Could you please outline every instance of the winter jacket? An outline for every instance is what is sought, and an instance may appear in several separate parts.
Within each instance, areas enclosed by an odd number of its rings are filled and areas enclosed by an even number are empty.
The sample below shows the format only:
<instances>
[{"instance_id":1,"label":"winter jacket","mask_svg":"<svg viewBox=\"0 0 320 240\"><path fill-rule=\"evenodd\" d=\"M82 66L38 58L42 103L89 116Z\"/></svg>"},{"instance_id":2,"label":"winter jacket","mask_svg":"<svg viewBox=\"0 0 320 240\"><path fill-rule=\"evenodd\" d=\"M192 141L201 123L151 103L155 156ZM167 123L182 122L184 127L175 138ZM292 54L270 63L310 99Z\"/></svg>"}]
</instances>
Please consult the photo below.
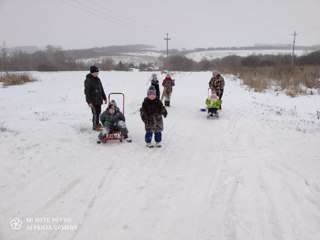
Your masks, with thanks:
<instances>
[{"instance_id":1,"label":"winter jacket","mask_svg":"<svg viewBox=\"0 0 320 240\"><path fill-rule=\"evenodd\" d=\"M149 98L145 98L140 109L140 114L141 118L145 124L145 128L146 132L152 132L154 133L163 131L163 121L162 116L166 117L167 115L167 111L160 100L158 99L150 100Z\"/></svg>"},{"instance_id":2,"label":"winter jacket","mask_svg":"<svg viewBox=\"0 0 320 240\"><path fill-rule=\"evenodd\" d=\"M221 107L222 101L219 99L213 99L209 98L207 99L206 99L205 103L207 106L207 108L214 108L219 109Z\"/></svg>"},{"instance_id":3,"label":"winter jacket","mask_svg":"<svg viewBox=\"0 0 320 240\"><path fill-rule=\"evenodd\" d=\"M175 84L174 80L170 77L166 77L163 81L162 85L165 89L166 87L166 92L171 93L172 91L172 87L176 85Z\"/></svg>"},{"instance_id":4,"label":"winter jacket","mask_svg":"<svg viewBox=\"0 0 320 240\"><path fill-rule=\"evenodd\" d=\"M160 94L159 81L156 79L152 79L151 81L151 85L155 87L156 91L157 98L160 98Z\"/></svg>"},{"instance_id":5,"label":"winter jacket","mask_svg":"<svg viewBox=\"0 0 320 240\"><path fill-rule=\"evenodd\" d=\"M95 77L91 74L87 74L86 79L84 83L84 92L86 97L86 101L88 104L91 103L94 105L101 105L103 104L103 100L106 100L106 95L103 88L102 84L99 78L97 77Z\"/></svg>"},{"instance_id":6,"label":"winter jacket","mask_svg":"<svg viewBox=\"0 0 320 240\"><path fill-rule=\"evenodd\" d=\"M109 112L109 108L107 108L100 116L100 120L103 124L104 126L105 122L107 122L111 125L109 126L117 126L119 121L124 121L125 123L125 118L121 111L120 112L117 108L114 114L110 114Z\"/></svg>"},{"instance_id":7,"label":"winter jacket","mask_svg":"<svg viewBox=\"0 0 320 240\"><path fill-rule=\"evenodd\" d=\"M225 82L223 77L220 75L219 74L217 78L212 77L210 81L209 82L209 88L217 92L219 92L224 89Z\"/></svg>"}]
</instances>

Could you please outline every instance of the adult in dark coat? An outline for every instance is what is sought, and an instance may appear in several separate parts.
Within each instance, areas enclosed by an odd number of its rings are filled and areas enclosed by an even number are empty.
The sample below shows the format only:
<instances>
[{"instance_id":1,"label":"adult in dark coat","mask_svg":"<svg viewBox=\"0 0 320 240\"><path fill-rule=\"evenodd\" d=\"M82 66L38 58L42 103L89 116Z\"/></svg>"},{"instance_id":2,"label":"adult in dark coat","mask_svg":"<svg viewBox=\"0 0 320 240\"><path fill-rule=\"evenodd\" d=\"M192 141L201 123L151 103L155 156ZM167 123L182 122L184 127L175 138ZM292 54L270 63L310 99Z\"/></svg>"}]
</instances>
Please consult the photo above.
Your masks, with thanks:
<instances>
[{"instance_id":1,"label":"adult in dark coat","mask_svg":"<svg viewBox=\"0 0 320 240\"><path fill-rule=\"evenodd\" d=\"M102 126L99 122L99 117L101 113L101 106L103 102L107 103L107 99L100 78L98 77L99 71L99 69L95 66L91 66L90 69L90 73L86 75L86 78L84 84L84 92L86 97L86 101L89 107L91 108L93 116L92 118L93 126L93 130L100 130Z\"/></svg>"},{"instance_id":2,"label":"adult in dark coat","mask_svg":"<svg viewBox=\"0 0 320 240\"><path fill-rule=\"evenodd\" d=\"M150 86L150 87L147 94L148 95L144 100L140 109L140 115L142 120L145 124L145 130L146 132L145 137L145 141L147 145L147 147L152 147L151 143L153 134L155 135L155 139L156 145L157 147L161 147L162 136L163 126L163 121L162 116L166 117L167 116L167 112L166 108L162 104L161 100L156 97L156 90L154 86Z\"/></svg>"}]
</instances>

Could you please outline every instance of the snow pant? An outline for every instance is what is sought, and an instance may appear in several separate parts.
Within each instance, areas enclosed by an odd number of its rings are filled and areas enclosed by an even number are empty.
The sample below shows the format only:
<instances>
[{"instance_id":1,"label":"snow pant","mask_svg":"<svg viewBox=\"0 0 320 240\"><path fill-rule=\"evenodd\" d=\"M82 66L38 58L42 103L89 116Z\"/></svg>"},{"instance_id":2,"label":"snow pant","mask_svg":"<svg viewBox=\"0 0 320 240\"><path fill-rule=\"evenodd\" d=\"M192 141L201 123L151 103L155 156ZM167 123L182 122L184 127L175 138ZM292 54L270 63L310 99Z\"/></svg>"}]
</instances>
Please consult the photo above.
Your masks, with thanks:
<instances>
[{"instance_id":1,"label":"snow pant","mask_svg":"<svg viewBox=\"0 0 320 240\"><path fill-rule=\"evenodd\" d=\"M145 137L145 141L146 143L150 143L152 140L153 133L151 132L146 132ZM156 132L155 134L154 132L155 138L155 142L161 142L162 138L162 133L160 132Z\"/></svg>"},{"instance_id":2,"label":"snow pant","mask_svg":"<svg viewBox=\"0 0 320 240\"><path fill-rule=\"evenodd\" d=\"M209 113L217 114L217 108L208 108L208 113L211 114Z\"/></svg>"},{"instance_id":3,"label":"snow pant","mask_svg":"<svg viewBox=\"0 0 320 240\"><path fill-rule=\"evenodd\" d=\"M164 95L164 99L165 101L169 101L170 103L172 92L166 92Z\"/></svg>"},{"instance_id":4,"label":"snow pant","mask_svg":"<svg viewBox=\"0 0 320 240\"><path fill-rule=\"evenodd\" d=\"M216 91L218 98L219 96L220 101L222 98L224 90L222 89L219 90L217 90L217 93Z\"/></svg>"},{"instance_id":5,"label":"snow pant","mask_svg":"<svg viewBox=\"0 0 320 240\"><path fill-rule=\"evenodd\" d=\"M99 119L101 112L101 105L93 105L93 107L91 108L93 116L92 118L93 126L94 127L99 124Z\"/></svg>"}]
</instances>

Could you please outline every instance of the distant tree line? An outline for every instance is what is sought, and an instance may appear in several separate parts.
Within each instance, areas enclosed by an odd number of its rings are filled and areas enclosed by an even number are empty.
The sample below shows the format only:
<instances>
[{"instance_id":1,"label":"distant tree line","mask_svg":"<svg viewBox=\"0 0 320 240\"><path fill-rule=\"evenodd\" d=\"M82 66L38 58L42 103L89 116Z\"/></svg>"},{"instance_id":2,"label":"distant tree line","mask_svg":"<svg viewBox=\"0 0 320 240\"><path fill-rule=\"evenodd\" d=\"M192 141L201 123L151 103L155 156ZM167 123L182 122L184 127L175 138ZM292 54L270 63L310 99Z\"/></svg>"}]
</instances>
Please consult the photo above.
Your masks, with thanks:
<instances>
[{"instance_id":1,"label":"distant tree line","mask_svg":"<svg viewBox=\"0 0 320 240\"><path fill-rule=\"evenodd\" d=\"M69 51L65 51L60 47L56 47L48 45L45 50L32 53L27 53L17 50L9 54L7 49L4 45L0 49L0 71L55 71L88 70L90 65L95 64L92 62L86 62L80 61ZM168 61L170 71L206 71L214 69L226 70L231 73L238 73L241 68L246 68L273 67L278 66L287 67L292 65L292 55L251 55L246 57L242 57L234 55L229 56L219 59L210 60L204 59L198 62L186 57L180 51L171 51ZM105 57L98 64L101 70L105 70L128 71L133 68L139 69L141 71L147 71L162 70L166 64L166 58L162 57L157 58L159 66L155 67L153 63L141 63L138 65L131 63L125 63L121 62L116 63L110 58ZM293 58L295 66L320 66L320 51L316 51L306 55ZM114 52L117 47L108 47ZM134 48L126 47L128 49L134 50ZM140 48L146 47L143 44Z\"/></svg>"},{"instance_id":2,"label":"distant tree line","mask_svg":"<svg viewBox=\"0 0 320 240\"><path fill-rule=\"evenodd\" d=\"M214 69L225 69L232 72L237 73L241 68L245 68L272 67L276 66L283 67L292 67L292 55L252 55L245 57L241 57L236 55L232 55L222 58L210 60L204 58L201 61L197 62L184 56L176 55L169 57L169 67L171 71L206 71ZM320 51L318 51L299 57L295 56L293 60L295 66L320 66Z\"/></svg>"},{"instance_id":3,"label":"distant tree line","mask_svg":"<svg viewBox=\"0 0 320 240\"><path fill-rule=\"evenodd\" d=\"M70 71L74 71L81 70L85 71L89 69L90 65L96 64L102 70L129 71L134 68L143 71L150 71L155 70L154 63L141 63L137 65L130 63L124 63L120 60L117 64L110 58L104 56L103 60L97 64L97 61L91 61L85 62L77 60L74 56L74 52L65 51L60 47L55 47L50 45L45 48L47 49L41 51L37 51L33 53L27 53L20 50L15 50L9 54L8 49L4 46L1 47L0 52L0 71ZM110 47L111 51L116 51L117 47ZM88 51L87 55L90 55L90 51ZM127 50L132 49L128 47ZM83 51L80 55L84 54Z\"/></svg>"}]
</instances>

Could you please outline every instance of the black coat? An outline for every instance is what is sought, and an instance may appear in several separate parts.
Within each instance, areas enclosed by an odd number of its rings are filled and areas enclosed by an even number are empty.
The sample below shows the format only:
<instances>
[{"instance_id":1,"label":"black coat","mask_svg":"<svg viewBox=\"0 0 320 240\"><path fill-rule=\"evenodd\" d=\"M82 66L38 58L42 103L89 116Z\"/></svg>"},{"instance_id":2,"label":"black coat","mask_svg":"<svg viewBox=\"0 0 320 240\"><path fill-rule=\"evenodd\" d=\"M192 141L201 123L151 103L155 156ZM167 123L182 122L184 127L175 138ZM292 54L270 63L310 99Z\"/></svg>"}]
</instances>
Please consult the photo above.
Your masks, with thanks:
<instances>
[{"instance_id":1,"label":"black coat","mask_svg":"<svg viewBox=\"0 0 320 240\"><path fill-rule=\"evenodd\" d=\"M163 123L162 114L165 118L167 115L167 111L160 100L156 98L156 99L152 100L145 98L140 109L140 114L141 118L145 124L145 128L146 132L154 132L154 133L163 131Z\"/></svg>"},{"instance_id":2,"label":"black coat","mask_svg":"<svg viewBox=\"0 0 320 240\"><path fill-rule=\"evenodd\" d=\"M103 88L102 84L99 78L97 77L95 77L91 74L87 74L86 79L84 83L84 92L86 97L86 101L88 104L91 103L94 105L101 105L103 104L103 100L106 100L106 95Z\"/></svg>"}]
</instances>

